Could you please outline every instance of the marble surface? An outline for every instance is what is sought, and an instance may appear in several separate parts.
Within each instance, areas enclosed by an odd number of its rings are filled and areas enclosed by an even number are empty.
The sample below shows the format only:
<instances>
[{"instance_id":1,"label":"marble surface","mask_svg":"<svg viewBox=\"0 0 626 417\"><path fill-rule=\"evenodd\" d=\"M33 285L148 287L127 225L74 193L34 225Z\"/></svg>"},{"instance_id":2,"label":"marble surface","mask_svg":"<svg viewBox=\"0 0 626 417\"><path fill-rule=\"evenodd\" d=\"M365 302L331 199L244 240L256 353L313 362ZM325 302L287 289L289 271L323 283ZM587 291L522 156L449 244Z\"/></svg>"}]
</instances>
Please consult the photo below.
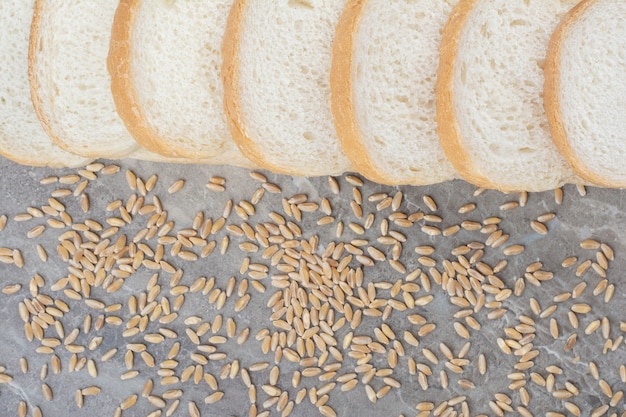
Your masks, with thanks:
<instances>
[{"instance_id":1,"label":"marble surface","mask_svg":"<svg viewBox=\"0 0 626 417\"><path fill-rule=\"evenodd\" d=\"M356 187L343 176L337 178L341 191L336 195L330 190L327 178L294 178L266 173L269 182L279 185L281 193L265 192L247 224L273 223L270 212L280 213L300 228L303 240L318 236L318 261L332 242L356 243L377 248L390 260L395 255L392 246L379 243L382 220L419 212L439 216L419 220L408 228L389 220L389 229L407 236L395 254L407 271L402 274L386 260L362 267L355 255L346 268L362 268L365 299L394 300L387 317L374 317L370 309L353 331L349 323L330 330L324 340L336 345L344 360L338 361L331 354L321 366L326 379L302 376L298 388L292 385L293 374L316 365L289 361L283 352L276 387L293 402L292 416L316 416L322 411L311 402L310 390L335 382L326 404L339 416L415 416L417 403L453 401L451 407L461 416L463 400L454 397L464 396L471 415L497 415L488 402L510 397L512 410L505 415L519 415L520 391L509 386L518 377L525 380L530 400L526 408L537 417L552 411L570 415L565 402L575 404L583 417L607 403L607 415L622 415L626 406L616 393L624 389L619 367L626 362L624 343L612 350L610 343L619 342L626 303L624 282L626 229L624 191L589 188L583 197L574 186L564 186L563 202L557 205L553 192L529 194L525 206L502 211L504 203L520 200L518 195L488 191L476 196L476 188L459 180L429 187L389 187L368 182ZM163 325L155 315L142 333L123 337L133 314L129 309L129 298L143 294L153 273L162 289L155 300L173 305L178 293L172 294L171 273L138 265L115 293L92 285L90 297L110 306L120 303L120 310L107 312L87 305L79 287L77 300L53 285L76 270L58 253L59 237L73 228L47 222L55 215L18 222L14 218L28 208L49 205L52 191L64 188L74 191L84 178L73 184L40 184L44 177L75 174L78 170L54 170L19 166L3 159L0 163L0 214L9 218L0 236L0 247L20 250L24 261L23 267L0 262L0 364L13 381L0 384L0 416L16 415L20 401L27 403L29 416L38 405L45 416L111 416L127 396L139 395L136 405L122 412L124 416L164 415L174 400L167 399L163 409L140 395L147 379L154 381L153 395L161 397L166 390L181 389L180 406L173 415L189 415L188 404L193 400L203 416L250 415L249 389L238 372L227 372L236 360L242 370L262 361L269 365L265 370L250 372L258 413L283 414L262 387L271 383L276 352L263 353L263 341L254 337L262 330L287 333L271 317L274 312L267 305L283 272L263 257L263 246L255 253L243 252L239 245L250 240L232 233L226 226L245 222L233 208L224 228L206 238L217 246L211 255L193 262L172 255L172 244L165 244L163 259L184 273L178 285L191 286L198 277L215 277L214 287L226 291L231 276L237 285L220 310L209 294L189 291L175 321ZM90 200L90 211L83 213L80 196L57 197L75 225L93 219L108 228L107 219L122 215L105 209L110 202L142 195L129 187L126 172L131 170L144 181L157 174L156 187L144 197L147 206L156 194L174 227L168 236L190 227L199 210L206 218L219 219L227 202L250 201L263 184L252 178L247 170L228 167L164 165L135 161L120 161L120 173L89 179L84 192ZM508 266L495 274L498 280L484 278L482 290L489 306L471 314L481 326L475 331L457 313L463 309L436 283L434 271L420 263L414 247L432 245L436 270L444 272L444 260L457 261L451 250L471 242L485 243L490 234L480 230L462 230L450 236L432 236L424 232L424 224L444 229L470 220L481 224L492 216L502 219L496 227L511 236L501 248L485 247L482 262L492 267L505 258ZM76 328L80 332L73 344L86 347L76 357L94 361L98 375L92 378L86 368L70 373L72 355L53 324L43 331L45 339L28 342L18 305L38 293L66 303L70 310L57 317L66 337ZM187 328L197 331L200 325L186 319L196 315L198 322L214 324L220 314L225 325L200 336L200 343L222 354L202 365L202 372L214 375L223 398L215 404L205 404L204 399L215 391L204 381L187 380L163 387L158 368L175 342L181 343L174 374L180 378L186 367L196 365L191 354L202 353L186 333ZM366 372L357 373L358 385L345 393L336 378L355 372L354 342L344 344L347 335L376 337L384 323L394 331L396 343L402 344L395 369L389 365L394 339L376 343L369 363L379 370L389 369L390 382L382 371L367 384L376 392L391 382L400 384L374 403L369 401L363 380ZM597 262L597 249L583 249L579 243L588 238L609 245L615 254L606 271L606 286L614 289L614 296L606 303L605 292L593 294L604 278L591 268L578 278L576 268L586 260ZM530 350L538 353L527 370L515 370L520 356L504 354L496 340L512 339L516 329L536 333ZM329 198L334 222L318 227L323 211L303 211L301 220L285 215L281 199L304 193L307 203ZM124 358L129 344L144 344L157 365L151 368L137 352L131 369L140 372L134 379L119 379L127 370ZM542 270L552 272L554 277L536 286L527 277L524 292L515 294L515 282L524 278L528 265L542 261ZM110 239L112 244L123 234L132 241L153 215L138 213ZM270 269L267 278L256 279L266 289L263 294L252 286L251 270L240 272L245 257ZM445 343L456 357L465 342L472 342L459 375L451 370L440 345ZM378 192L394 196L399 190L404 194L400 207L379 210L367 199ZM410 373L410 359L430 367L427 391L421 387L419 374ZM145 342L144 335L157 333L163 326L179 335L159 343ZM548 234L535 233L529 223L548 212L557 216L546 223ZM75 391L90 386L99 386L101 393L84 397L84 408L76 407ZM418 337L422 326L408 321L415 313L437 326L432 333ZM375 214L372 227L360 236L347 226L352 222L362 225L369 213ZM419 283L419 291L394 294L387 284ZM214 176L225 177L225 192L210 191L205 184ZM363 198L363 218L356 217L351 206L356 188ZM591 311L576 314L580 326L575 330L567 313L585 303ZM521 255L504 256L502 249L515 243L526 247ZM432 302L401 311L402 304L431 295ZM169 195L168 187L180 178L186 181L182 191ZM248 305L237 313L239 292L251 295ZM462 323L470 330L467 341L458 334L453 323ZM315 286L303 287L292 277L285 282L311 295ZM555 304L554 314L537 314L530 305L533 298L544 312ZM588 285L576 299L565 299L582 281ZM31 239L26 236L36 225L47 225L42 235ZM227 335L226 320L231 317L237 326L235 338ZM61 360L62 372L54 374L50 350ZM406 330L417 336L420 346L409 345L403 335ZM418 274L409 274L420 267L432 285L428 291ZM247 327L251 335L244 344L237 344L237 335ZM481 376L477 360L482 353L486 358L487 372ZM229 235L230 244L224 256L219 253L220 241ZM37 243L46 249L49 259L42 263L37 254ZM158 235L148 240L135 239L156 251ZM550 319L555 319L560 332L555 340L550 334ZM562 260L575 255L578 261L570 268L561 267ZM469 202L477 205L475 211L461 214L458 209ZM428 361L423 349L430 349L438 358L438 365ZM44 383L52 389L53 400L46 400L41 388ZM101 361L103 354L114 347L119 350L109 361ZM297 393L304 387L309 391L301 403L295 404ZM438 208L431 212L423 196L431 196ZM590 361L598 366L600 383L589 370ZM32 288L37 273L45 280L42 288ZM585 330L597 319L601 327L589 335ZM534 321L534 326L519 327L523 315ZM109 321L98 331L94 327L100 315ZM503 307L502 317L489 320L489 313ZM336 222L345 223L343 235L336 237ZM576 334L577 344L566 350L566 341ZM28 371L20 370L20 357L28 360ZM440 374L446 370L449 384L443 388ZM345 315L336 309L331 326ZM85 332L85 316L92 317L92 327ZM536 381L548 379L548 388L532 381L532 372ZM473 388L459 385L460 378L472 382ZM203 247L182 248L200 255ZM380 301L378 312L383 313L389 301ZM98 241L102 232L95 229L90 237ZM607 394L607 384L613 392L613 405ZM296 260L294 271L300 271L303 264ZM354 297L363 296L357 288L352 288ZM567 397L567 386L578 394ZM305 308L313 309L310 298ZM319 346L313 356L320 358Z\"/></svg>"}]
</instances>

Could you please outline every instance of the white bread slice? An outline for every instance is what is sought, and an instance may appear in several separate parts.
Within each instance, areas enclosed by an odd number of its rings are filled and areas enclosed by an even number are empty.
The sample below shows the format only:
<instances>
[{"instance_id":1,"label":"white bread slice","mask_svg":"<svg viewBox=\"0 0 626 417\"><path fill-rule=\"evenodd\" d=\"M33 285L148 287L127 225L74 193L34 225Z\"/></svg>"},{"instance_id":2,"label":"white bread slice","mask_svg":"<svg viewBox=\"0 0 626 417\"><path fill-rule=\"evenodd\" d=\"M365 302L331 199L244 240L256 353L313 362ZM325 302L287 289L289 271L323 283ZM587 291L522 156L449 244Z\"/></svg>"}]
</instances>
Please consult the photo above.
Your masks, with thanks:
<instances>
[{"instance_id":1,"label":"white bread slice","mask_svg":"<svg viewBox=\"0 0 626 417\"><path fill-rule=\"evenodd\" d=\"M458 0L440 1L422 0L410 1L366 0L349 0L340 19L335 37L331 78L333 113L338 134L344 151L357 171L369 179L390 185L408 184L415 185L427 185L454 179L457 174L447 159L440 144L436 128L435 86L439 57L441 33L451 10Z\"/></svg>"},{"instance_id":2,"label":"white bread slice","mask_svg":"<svg viewBox=\"0 0 626 417\"><path fill-rule=\"evenodd\" d=\"M108 66L112 77L112 91L118 111L124 122L137 141L147 148L170 157L181 157L196 160L203 159L202 163L228 163L234 165L251 166L250 162L241 155L230 135L223 109L223 90L221 76L221 42L232 0L196 1L166 1L122 0L119 4L113 24Z\"/></svg>"},{"instance_id":3,"label":"white bread slice","mask_svg":"<svg viewBox=\"0 0 626 417\"><path fill-rule=\"evenodd\" d=\"M346 0L235 0L229 16L223 46L223 70L226 112L233 136L246 156L261 167L280 173L303 176L334 175L348 170L350 165L341 148L334 126L330 103L330 74L333 35Z\"/></svg>"},{"instance_id":4,"label":"white bread slice","mask_svg":"<svg viewBox=\"0 0 626 417\"><path fill-rule=\"evenodd\" d=\"M542 191L558 187L565 183L578 181L570 167L552 142L543 105L544 64L550 35L562 17L578 1L570 0L460 0L444 30L437 86L437 116L439 133L445 153L463 178L479 186L507 191Z\"/></svg>"},{"instance_id":5,"label":"white bread slice","mask_svg":"<svg viewBox=\"0 0 626 417\"><path fill-rule=\"evenodd\" d=\"M46 134L36 116L32 105L28 77L28 54L29 36L34 7L34 0L1 0L0 6L0 154L13 161L27 165L56 167L78 167L89 163L90 159L74 155L59 148Z\"/></svg>"},{"instance_id":6,"label":"white bread slice","mask_svg":"<svg viewBox=\"0 0 626 417\"><path fill-rule=\"evenodd\" d=\"M123 158L139 147L118 117L110 91L110 79L106 66L111 27L117 3L112 1L99 2L91 1L37 0L32 24L29 55L31 88L34 107L46 131L62 148L78 154L95 158Z\"/></svg>"},{"instance_id":7,"label":"white bread slice","mask_svg":"<svg viewBox=\"0 0 626 417\"><path fill-rule=\"evenodd\" d=\"M611 0L584 0L564 18L552 36L546 62L545 105L552 134L556 145L581 178L599 186L626 188L626 109L626 2Z\"/></svg>"}]
</instances>

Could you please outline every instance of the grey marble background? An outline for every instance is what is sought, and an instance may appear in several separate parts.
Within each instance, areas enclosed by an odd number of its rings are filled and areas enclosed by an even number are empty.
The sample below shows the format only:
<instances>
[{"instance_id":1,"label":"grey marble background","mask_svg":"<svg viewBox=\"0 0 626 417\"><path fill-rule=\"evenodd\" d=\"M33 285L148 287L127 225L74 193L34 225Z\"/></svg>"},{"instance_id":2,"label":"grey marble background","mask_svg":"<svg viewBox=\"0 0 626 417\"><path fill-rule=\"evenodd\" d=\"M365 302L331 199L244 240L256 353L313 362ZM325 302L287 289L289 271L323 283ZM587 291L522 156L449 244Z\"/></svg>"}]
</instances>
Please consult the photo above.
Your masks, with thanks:
<instances>
[{"instance_id":1,"label":"grey marble background","mask_svg":"<svg viewBox=\"0 0 626 417\"><path fill-rule=\"evenodd\" d=\"M327 178L294 178L266 173L269 181L281 186L282 194L265 193L249 223L269 222L270 211L282 212L281 199L304 193L315 203L327 196L333 208L333 215L347 225L342 238L335 237L335 225L320 227L315 224L323 212L305 213L299 224L306 239L318 234L320 255L330 242L364 238L388 254L391 249L377 243L381 221L392 213L391 208L378 212L368 196L377 193L405 193L399 212L410 213L421 211L429 213L422 196L431 196L439 207L434 213L442 218L441 229L467 220L480 221L492 216L502 217L499 227L511 236L507 244L524 244L524 254L506 257L500 249L485 248L484 261L492 266L500 259L508 259L508 267L496 275L511 289L530 263L542 261L544 270L554 272L554 278L538 287L528 284L522 296L512 296L502 302L507 314L496 320L487 319L487 308L474 315L481 325L481 331L470 330L469 363L461 376L449 371L449 388L443 389L438 373L446 368L438 345L443 342L456 354L466 341L454 332L452 315L459 310L434 282L430 293L423 289L414 296L434 295L432 304L409 311L392 313L387 322L400 340L404 330L417 331L406 319L409 314L419 313L438 326L434 332L421 338L417 349L404 342L405 356L400 358L392 376L402 384L372 405L361 382L352 391L342 392L338 383L326 403L340 416L416 416L416 404L424 400L438 404L464 394L472 415L495 415L488 405L498 392L509 395L514 409L521 404L518 391L508 389L517 358L500 352L496 339L505 337L504 328L518 326L520 314L534 318L537 331L533 345L539 353L531 369L523 371L531 399L527 408L537 417L552 411L570 415L563 401L575 403L584 416L610 401L588 369L589 362L596 362L600 375L616 393L625 388L618 369L626 362L625 345L603 354L605 340L600 329L587 336L584 330L590 322L608 317L611 341L624 334L619 323L626 320L625 247L626 239L625 192L590 188L583 198L574 186L565 186L563 202L558 206L552 192L529 194L526 206L504 211L498 208L507 201L518 201L518 196L489 191L474 197L475 187L459 180L429 187L390 187L366 182L361 188L364 213L375 213L374 224L363 237L355 235L347 226L355 218L350 207L354 186L343 177L337 177L342 191L335 196L328 187ZM0 416L14 416L21 400L27 402L29 416L38 405L45 416L112 416L117 406L130 395L140 393L147 378L155 381L155 396L173 387L184 390L176 415L188 415L187 403L194 400L203 416L249 415L248 389L239 377L220 379L221 367L237 359L243 368L257 362L269 362L268 370L251 373L253 383L258 387L257 404L259 414L269 396L260 389L268 380L275 354L263 354L256 333L265 328L274 331L266 303L275 290L269 277L261 281L268 290L262 294L249 287L250 303L242 312L234 312L234 295L219 312L201 293L188 294L177 320L166 327L177 331L181 345L177 374L190 364L194 346L186 336L184 318L194 315L212 323L218 313L234 319L239 330L249 327L251 336L243 346L230 339L218 348L228 358L209 362L204 369L216 376L223 399L215 405L205 405L203 399L212 392L206 383L189 381L169 387L160 386L158 373L135 355L136 378L122 381L126 343L144 343L141 335L124 339L122 333L131 314L126 306L129 297L143 291L152 272L143 267L125 281L123 288L112 294L96 287L91 296L108 304L121 303L124 307L114 314L124 319L122 326L105 325L100 331L82 332L84 316L104 314L49 288L69 271L56 251L59 235L68 229L48 228L38 239L27 239L27 232L49 217L21 222L12 220L29 206L42 207L61 184L40 185L42 177L67 175L77 171L23 167L0 158L0 214L9 218L0 236L0 247L19 248L25 261L23 268L0 263L0 289L13 284L23 285L15 294L0 294L0 364L14 380L0 386ZM115 199L127 200L132 194L124 174L128 168L145 181L153 174L159 175L155 189L147 196L158 195L175 226L174 231L189 227L198 210L216 220L227 201L249 200L261 184L250 177L247 170L229 167L162 165L129 160L118 162L120 173L91 179L85 191L91 202L90 212L82 213L78 196L59 197L76 224L90 218L102 223L113 214L104 207ZM56 375L50 368L50 355L37 353L39 341L27 342L17 305L29 296L29 282L37 272L46 280L39 292L66 301L72 308L61 319L66 335L74 328L82 329L76 343L87 345L94 336L103 336L103 343L93 351L87 350L78 356L95 360L98 378L92 378L85 369L69 373L70 353L62 345L54 349L62 364L62 372ZM230 276L240 282L247 276L238 272L243 257L269 265L260 252L246 255L237 247L244 239L231 235L229 251L222 257L217 250L210 256L192 263L164 255L185 271L181 284L190 285L198 276L216 277L216 287L224 289ZM418 245L433 245L440 272L443 259L454 260L450 249L472 241L485 242L487 233L463 230L451 237L431 236L421 232L422 220L409 229L390 224L390 230L398 230L407 236L400 259L409 272L421 267L414 249ZM581 248L580 241L591 238L610 245L616 254L607 271L608 283L615 286L615 294L609 303L591 293L602 278L590 269L581 277L575 276L576 265L587 259L595 260L595 251ZM562 367L562 374L555 374L555 390L564 389L566 381L576 386L580 393L566 400L554 398L553 394L530 380L531 371L547 377L550 364ZM298 389L324 385L316 378L303 378L299 388L291 387L292 374L303 367L282 358L278 385L294 400ZM394 282L407 276L392 269L386 261L364 269L364 286L371 282ZM406 365L409 357L432 367L428 390L424 392ZM579 329L572 329L567 314L574 303L588 303L593 310L581 316ZM556 213L545 236L533 232L529 222L548 212ZM100 395L85 397L83 409L75 407L75 390L94 384L102 389ZM157 409L141 396L135 406L123 412L124 416L145 416ZM554 296L571 290L583 280L589 285L578 299L555 303ZM374 336L373 329L383 324L382 318L364 317L355 334ZM308 396L291 413L295 416L321 415ZM540 318L529 308L532 297L544 308L557 303L557 311L548 318ZM158 363L163 360L175 339L147 347ZM148 216L138 216L120 232L131 238L145 223ZM226 178L224 193L211 192L205 186L212 175ZM160 272L161 295L173 301L168 284L170 274ZM345 353L338 375L353 372L356 362ZM167 188L178 179L186 179L185 187L178 193L168 195ZM421 352L424 347L438 354L439 365L429 364ZM548 330L550 317L559 321L560 335L555 341ZM481 376L476 366L479 354L486 355L488 372ZM377 368L388 368L386 355L374 354L372 362ZM36 254L37 242L46 248L50 259L44 264ZM626 405L621 399L605 415L622 415ZM570 352L563 350L567 338L575 332L579 340ZM46 382L54 393L53 401L45 401L40 386ZM102 354L115 346L120 350L109 362L100 362ZM458 214L458 208L470 202L478 206L472 213ZM579 261L571 268L560 267L562 260L575 255ZM473 381L475 389L464 389L457 384L460 377ZM334 334L339 343L350 330L347 325ZM243 220L233 211L226 224L241 224ZM19 369L21 357L27 358L30 367L25 374ZM372 386L378 390L383 384L381 377L373 379ZM146 332L156 332L160 324L150 323ZM214 238L219 242L228 232L224 229ZM47 364L49 371L42 381L41 368ZM45 336L57 337L53 328L48 328ZM379 291L380 298L390 298L388 291ZM269 415L282 415L273 405ZM146 244L155 247L156 238ZM516 410L505 415L520 415Z\"/></svg>"}]
</instances>

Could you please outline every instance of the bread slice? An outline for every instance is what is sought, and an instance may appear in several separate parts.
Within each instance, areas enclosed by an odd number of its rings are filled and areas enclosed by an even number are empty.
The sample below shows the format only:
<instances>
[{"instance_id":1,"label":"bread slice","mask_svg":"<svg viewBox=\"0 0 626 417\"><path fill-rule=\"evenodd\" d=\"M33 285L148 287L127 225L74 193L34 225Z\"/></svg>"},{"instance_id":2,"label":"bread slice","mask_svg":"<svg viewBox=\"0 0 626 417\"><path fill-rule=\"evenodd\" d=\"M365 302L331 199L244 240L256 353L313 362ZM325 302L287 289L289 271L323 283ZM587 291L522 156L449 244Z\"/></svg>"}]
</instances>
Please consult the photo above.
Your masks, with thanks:
<instances>
[{"instance_id":1,"label":"bread slice","mask_svg":"<svg viewBox=\"0 0 626 417\"><path fill-rule=\"evenodd\" d=\"M30 76L33 104L42 124L53 140L66 150L82 155L95 158L123 158L139 147L118 117L110 91L110 78L106 67L111 27L117 2L68 1L36 0L31 34L29 55L30 65Z\"/></svg>"},{"instance_id":2,"label":"bread slice","mask_svg":"<svg viewBox=\"0 0 626 417\"><path fill-rule=\"evenodd\" d=\"M427 185L455 179L456 173L444 153L439 140L436 127L435 88L442 29L456 0L434 2L429 0L403 1L373 0L349 0L340 19L334 41L331 77L333 113L338 134L344 151L357 171L374 181L391 185L407 184L416 185Z\"/></svg>"},{"instance_id":3,"label":"bread slice","mask_svg":"<svg viewBox=\"0 0 626 417\"><path fill-rule=\"evenodd\" d=\"M577 181L573 171L552 142L543 105L544 64L550 35L562 17L578 1L572 0L461 0L454 10L445 28L440 49L441 54L437 85L437 118L440 137L445 152L455 168L464 179L479 186L507 191L541 191L556 188L567 182Z\"/></svg>"},{"instance_id":4,"label":"bread slice","mask_svg":"<svg viewBox=\"0 0 626 417\"><path fill-rule=\"evenodd\" d=\"M0 5L0 72L0 154L13 161L27 165L57 167L78 167L86 164L91 160L62 150L46 134L35 114L31 101L28 77L28 54L29 36L34 7L34 0L1 0Z\"/></svg>"},{"instance_id":5,"label":"bread slice","mask_svg":"<svg viewBox=\"0 0 626 417\"><path fill-rule=\"evenodd\" d=\"M235 0L229 16L223 46L223 70L226 112L233 136L246 156L262 167L279 173L304 176L339 174L349 169L350 165L341 148L334 126L330 103L330 73L333 35L346 0Z\"/></svg>"},{"instance_id":6,"label":"bread slice","mask_svg":"<svg viewBox=\"0 0 626 417\"><path fill-rule=\"evenodd\" d=\"M625 188L626 182L626 105L626 3L622 1L604 0L584 0L566 16L552 36L546 62L545 102L549 125L556 145L581 178L596 185Z\"/></svg>"},{"instance_id":7,"label":"bread slice","mask_svg":"<svg viewBox=\"0 0 626 417\"><path fill-rule=\"evenodd\" d=\"M221 42L232 0L216 0L204 2L180 1L176 2L162 1L122 0L119 4L114 20L108 66L112 77L112 91L118 111L124 122L137 141L147 148L167 156L187 158L195 160L204 159L203 163L229 163L235 165L251 166L250 162L242 156L231 137L223 110L223 89L221 77Z\"/></svg>"}]
</instances>

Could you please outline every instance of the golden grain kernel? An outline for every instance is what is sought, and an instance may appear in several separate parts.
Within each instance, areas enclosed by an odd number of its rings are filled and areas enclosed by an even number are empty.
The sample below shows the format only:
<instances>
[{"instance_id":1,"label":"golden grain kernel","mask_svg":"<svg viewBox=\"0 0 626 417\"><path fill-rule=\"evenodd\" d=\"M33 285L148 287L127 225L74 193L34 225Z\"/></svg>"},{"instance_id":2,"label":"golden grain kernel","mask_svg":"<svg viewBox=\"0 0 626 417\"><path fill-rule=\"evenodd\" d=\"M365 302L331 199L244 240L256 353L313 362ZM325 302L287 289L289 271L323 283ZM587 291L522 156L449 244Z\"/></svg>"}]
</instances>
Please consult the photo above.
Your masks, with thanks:
<instances>
[{"instance_id":1,"label":"golden grain kernel","mask_svg":"<svg viewBox=\"0 0 626 417\"><path fill-rule=\"evenodd\" d=\"M541 235L544 235L548 233L548 231L547 227L543 222L537 221L533 221L532 220L531 225L532 230Z\"/></svg>"},{"instance_id":2,"label":"golden grain kernel","mask_svg":"<svg viewBox=\"0 0 626 417\"><path fill-rule=\"evenodd\" d=\"M176 181L169 186L167 191L168 191L169 194L173 194L179 192L184 186L185 185L185 181L182 179Z\"/></svg>"}]
</instances>

